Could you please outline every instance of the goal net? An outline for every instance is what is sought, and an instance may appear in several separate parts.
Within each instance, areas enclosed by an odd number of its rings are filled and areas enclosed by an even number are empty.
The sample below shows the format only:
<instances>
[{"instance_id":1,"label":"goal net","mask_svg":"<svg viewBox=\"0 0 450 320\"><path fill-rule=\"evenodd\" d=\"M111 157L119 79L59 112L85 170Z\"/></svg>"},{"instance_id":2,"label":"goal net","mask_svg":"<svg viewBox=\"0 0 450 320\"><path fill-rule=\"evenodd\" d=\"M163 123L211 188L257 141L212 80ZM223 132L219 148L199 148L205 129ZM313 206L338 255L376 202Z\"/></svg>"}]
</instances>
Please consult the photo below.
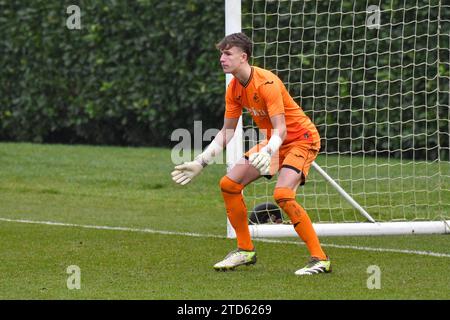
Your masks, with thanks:
<instances>
[{"instance_id":1,"label":"goal net","mask_svg":"<svg viewBox=\"0 0 450 320\"><path fill-rule=\"evenodd\" d=\"M450 207L450 110L449 106L450 78L450 2L434 0L425 1L287 0L242 0L241 5L241 28L254 42L252 64L271 70L281 78L290 93L316 125L320 133L322 148L316 162L345 192L371 216L376 223L370 222L345 198L315 169L311 169L306 185L297 189L297 199L307 210L319 235L349 234L445 233L449 231ZM273 180L259 179L247 187L244 193L250 216L254 208L261 204L274 202L272 194L276 181L276 176ZM269 221L250 222L253 236L296 236L295 232L283 214L284 224ZM250 116L244 113L243 118L244 146L246 150L257 142L253 134L246 134L255 128Z\"/></svg>"}]
</instances>

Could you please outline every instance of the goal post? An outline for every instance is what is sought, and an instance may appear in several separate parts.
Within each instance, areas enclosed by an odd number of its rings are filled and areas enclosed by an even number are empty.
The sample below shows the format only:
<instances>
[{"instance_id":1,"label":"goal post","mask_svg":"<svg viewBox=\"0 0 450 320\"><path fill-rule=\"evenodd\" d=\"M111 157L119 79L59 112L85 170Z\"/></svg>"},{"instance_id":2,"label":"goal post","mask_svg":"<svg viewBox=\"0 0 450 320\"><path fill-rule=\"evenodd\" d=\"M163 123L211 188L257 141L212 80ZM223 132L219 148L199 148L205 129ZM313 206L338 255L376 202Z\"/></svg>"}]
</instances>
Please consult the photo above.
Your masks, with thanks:
<instances>
[{"instance_id":1,"label":"goal post","mask_svg":"<svg viewBox=\"0 0 450 320\"><path fill-rule=\"evenodd\" d=\"M225 36L233 33L241 32L241 0L225 0ZM243 145L243 139L242 132L243 134L242 123L242 117L240 117L233 137L231 141L227 144L226 153L226 157L227 171L229 171L239 159L242 155L244 150ZM227 235L230 237L235 237L233 228L227 218ZM232 79L232 74L226 74L226 88Z\"/></svg>"},{"instance_id":2,"label":"goal post","mask_svg":"<svg viewBox=\"0 0 450 320\"><path fill-rule=\"evenodd\" d=\"M243 31L253 40L253 64L270 70L279 76L293 97L317 126L321 136L322 148L310 172L306 185L297 189L297 200L305 207L319 236L450 233L450 5L436 0L413 2L391 0L372 5L361 1L293 0L225 0L225 24L226 34ZM255 128L250 116L244 111L231 152L227 146L227 164L228 170L247 147L258 143L244 132ZM253 208L262 203L273 203L272 193L276 181L261 179L254 182L243 191L250 214ZM295 231L284 214L284 223L249 224L252 237L296 237ZM228 221L227 237L235 237L234 231Z\"/></svg>"}]
</instances>

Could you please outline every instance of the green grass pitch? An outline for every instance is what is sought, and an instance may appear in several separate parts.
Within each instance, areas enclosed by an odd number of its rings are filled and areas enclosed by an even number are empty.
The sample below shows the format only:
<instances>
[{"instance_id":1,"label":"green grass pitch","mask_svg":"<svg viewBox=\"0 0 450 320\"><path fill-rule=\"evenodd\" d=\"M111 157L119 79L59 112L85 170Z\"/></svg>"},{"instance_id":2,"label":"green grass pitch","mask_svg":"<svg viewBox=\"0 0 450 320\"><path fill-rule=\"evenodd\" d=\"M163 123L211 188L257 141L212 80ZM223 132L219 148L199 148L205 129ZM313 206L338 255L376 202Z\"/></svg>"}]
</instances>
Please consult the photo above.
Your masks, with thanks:
<instances>
[{"instance_id":1,"label":"green grass pitch","mask_svg":"<svg viewBox=\"0 0 450 320\"><path fill-rule=\"evenodd\" d=\"M284 243L255 242L258 254L258 263L254 266L244 267L233 272L215 272L211 266L235 248L235 239L226 239L225 212L218 182L225 170L224 165L211 165L192 183L183 187L172 182L170 175L172 168L169 149L45 145L0 143L0 299L290 299L450 299L450 239L448 235L363 237L322 237L322 242L333 263L333 273L308 277L294 277L294 271L303 266L308 258L306 247L296 239L278 239ZM67 289L67 281L70 276L66 271L71 264L80 267L81 289ZM371 274L366 270L374 264L380 268L380 289L369 289L367 284ZM61 224L24 223L23 220L56 222ZM333 158L318 158L318 164L326 160L328 165ZM441 257L418 253L426 252L441 253ZM377 189L384 195L388 190ZM103 225L111 229L99 229Z\"/></svg>"}]
</instances>

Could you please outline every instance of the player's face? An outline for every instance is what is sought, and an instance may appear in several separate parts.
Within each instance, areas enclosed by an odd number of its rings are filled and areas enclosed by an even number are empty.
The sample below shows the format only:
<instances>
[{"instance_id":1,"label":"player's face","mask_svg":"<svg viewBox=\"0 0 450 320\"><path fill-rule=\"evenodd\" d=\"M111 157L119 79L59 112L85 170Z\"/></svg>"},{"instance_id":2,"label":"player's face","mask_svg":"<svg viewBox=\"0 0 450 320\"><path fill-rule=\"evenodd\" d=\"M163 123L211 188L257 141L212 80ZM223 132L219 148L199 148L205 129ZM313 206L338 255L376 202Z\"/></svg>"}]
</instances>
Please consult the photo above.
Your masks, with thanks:
<instances>
[{"instance_id":1,"label":"player's face","mask_svg":"<svg viewBox=\"0 0 450 320\"><path fill-rule=\"evenodd\" d=\"M224 73L232 73L232 74L236 73L239 68L242 64L242 63L246 62L246 55L240 48L236 47L230 47L232 48L227 48L223 50L221 50L221 53L220 62L223 69Z\"/></svg>"}]
</instances>

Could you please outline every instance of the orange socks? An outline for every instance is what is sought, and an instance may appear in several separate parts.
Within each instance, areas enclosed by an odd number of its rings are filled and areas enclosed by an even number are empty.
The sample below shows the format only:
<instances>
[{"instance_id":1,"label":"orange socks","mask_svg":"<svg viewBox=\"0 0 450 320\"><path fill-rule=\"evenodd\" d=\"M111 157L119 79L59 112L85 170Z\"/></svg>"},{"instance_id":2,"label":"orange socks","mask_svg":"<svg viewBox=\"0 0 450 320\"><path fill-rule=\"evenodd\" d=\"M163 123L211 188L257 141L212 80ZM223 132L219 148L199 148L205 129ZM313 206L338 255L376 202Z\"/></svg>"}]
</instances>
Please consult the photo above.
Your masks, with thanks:
<instances>
[{"instance_id":1,"label":"orange socks","mask_svg":"<svg viewBox=\"0 0 450 320\"><path fill-rule=\"evenodd\" d=\"M321 248L319 240L313 227L310 218L302 206L295 201L295 192L288 188L275 188L274 197L277 203L290 218L295 230L299 236L305 243L312 257L316 257L322 260L326 260L326 256Z\"/></svg>"},{"instance_id":2,"label":"orange socks","mask_svg":"<svg viewBox=\"0 0 450 320\"><path fill-rule=\"evenodd\" d=\"M288 188L275 188L274 197L277 203L290 218L298 235L305 243L309 251L311 256L323 260L327 258L320 245L320 243L309 217L305 210L295 200L295 192ZM228 218L236 233L238 248L243 250L250 251L254 249L253 243L252 243L248 226L247 209L242 195L243 185L236 182L225 176L220 180L220 185L226 208Z\"/></svg>"},{"instance_id":3,"label":"orange socks","mask_svg":"<svg viewBox=\"0 0 450 320\"><path fill-rule=\"evenodd\" d=\"M250 251L254 249L253 243L252 243L248 226L247 209L242 195L243 185L235 182L226 176L224 176L220 181L220 185L226 208L228 218L236 233L237 238L238 248L246 251Z\"/></svg>"}]
</instances>

